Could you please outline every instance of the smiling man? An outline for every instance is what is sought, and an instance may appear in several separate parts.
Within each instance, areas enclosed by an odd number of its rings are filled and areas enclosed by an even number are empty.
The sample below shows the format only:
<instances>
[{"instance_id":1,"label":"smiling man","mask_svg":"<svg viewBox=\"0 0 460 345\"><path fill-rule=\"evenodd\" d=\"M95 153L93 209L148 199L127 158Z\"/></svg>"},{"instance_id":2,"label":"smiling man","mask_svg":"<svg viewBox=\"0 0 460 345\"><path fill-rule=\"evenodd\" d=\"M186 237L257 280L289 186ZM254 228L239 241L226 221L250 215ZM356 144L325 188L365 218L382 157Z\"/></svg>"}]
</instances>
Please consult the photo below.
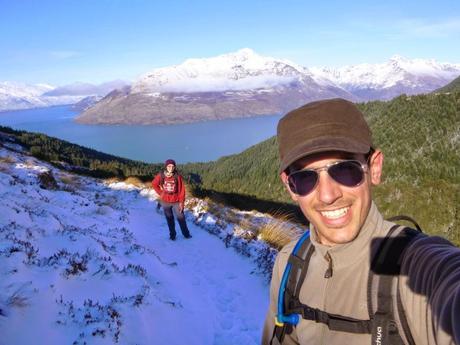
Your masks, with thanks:
<instances>
[{"instance_id":1,"label":"smiling man","mask_svg":"<svg viewBox=\"0 0 460 345\"><path fill-rule=\"evenodd\" d=\"M274 266L270 294L271 301L264 328L262 344L392 344L452 344L460 342L460 250L442 238L426 236L415 231L384 220L372 199L372 186L380 184L384 159L381 150L373 148L371 132L361 112L350 102L340 99L312 102L292 111L282 118L278 125L278 141L281 165L280 176L291 197L299 206L312 226L297 242L289 244L280 251Z\"/></svg>"}]
</instances>

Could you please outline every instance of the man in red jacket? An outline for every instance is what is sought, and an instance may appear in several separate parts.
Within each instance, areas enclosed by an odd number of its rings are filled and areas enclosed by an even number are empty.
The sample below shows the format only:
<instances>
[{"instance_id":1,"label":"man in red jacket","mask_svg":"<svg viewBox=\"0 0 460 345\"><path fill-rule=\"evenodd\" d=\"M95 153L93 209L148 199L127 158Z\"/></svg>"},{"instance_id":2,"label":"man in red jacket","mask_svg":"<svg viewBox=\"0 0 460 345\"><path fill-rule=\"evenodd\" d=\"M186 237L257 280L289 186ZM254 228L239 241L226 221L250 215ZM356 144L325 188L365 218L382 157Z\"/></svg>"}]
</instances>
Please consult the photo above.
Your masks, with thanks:
<instances>
[{"instance_id":1,"label":"man in red jacket","mask_svg":"<svg viewBox=\"0 0 460 345\"><path fill-rule=\"evenodd\" d=\"M175 160L169 159L165 161L165 170L156 175L152 182L152 186L160 197L160 201L163 208L169 229L170 235L170 239L174 241L176 238L175 224L173 212L175 213L181 229L183 236L188 239L192 237L189 231L185 220L184 211L185 189L182 176L177 173Z\"/></svg>"}]
</instances>

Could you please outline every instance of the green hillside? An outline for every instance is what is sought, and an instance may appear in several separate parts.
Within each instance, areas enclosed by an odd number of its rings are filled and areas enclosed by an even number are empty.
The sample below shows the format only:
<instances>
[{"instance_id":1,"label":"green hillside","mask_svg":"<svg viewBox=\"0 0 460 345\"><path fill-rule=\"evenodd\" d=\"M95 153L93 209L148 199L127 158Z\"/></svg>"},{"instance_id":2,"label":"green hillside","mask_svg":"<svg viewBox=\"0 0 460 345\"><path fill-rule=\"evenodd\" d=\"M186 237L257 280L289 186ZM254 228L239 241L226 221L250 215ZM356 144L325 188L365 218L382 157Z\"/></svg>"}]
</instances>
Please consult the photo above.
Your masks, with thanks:
<instances>
[{"instance_id":1,"label":"green hillside","mask_svg":"<svg viewBox=\"0 0 460 345\"><path fill-rule=\"evenodd\" d=\"M385 155L383 184L375 188L375 198L380 209L387 217L398 214L413 216L427 232L439 234L460 244L460 216L459 212L460 192L460 93L454 94L433 94L408 97L404 95L387 102L376 101L358 105L365 114L373 131L375 145L381 148ZM221 158L217 161L207 164L190 164L185 166L185 170L200 175L202 188L226 193L234 193L253 196L258 199L285 202L291 202L279 180L276 138L272 138L246 150L240 154Z\"/></svg>"},{"instance_id":2,"label":"green hillside","mask_svg":"<svg viewBox=\"0 0 460 345\"><path fill-rule=\"evenodd\" d=\"M137 176L143 179L148 179L162 168L162 164L148 164L143 162L126 159L104 153L43 134L29 132L21 130L15 130L8 127L0 126L0 144L18 144L27 149L31 155L77 173L103 178L110 177L118 177Z\"/></svg>"},{"instance_id":3,"label":"green hillside","mask_svg":"<svg viewBox=\"0 0 460 345\"><path fill-rule=\"evenodd\" d=\"M435 93L452 92L456 92L460 91L460 76L445 86L441 88L436 90Z\"/></svg>"},{"instance_id":4,"label":"green hillside","mask_svg":"<svg viewBox=\"0 0 460 345\"><path fill-rule=\"evenodd\" d=\"M384 182L374 190L376 202L387 217L399 214L409 215L416 219L427 233L443 235L460 246L460 92L414 96L408 97L404 95L387 102L370 102L358 105L367 117L374 134L374 143L385 152ZM208 196L216 200L246 209L269 210L280 210L291 213L297 209L291 202L278 177L278 156L276 138L273 137L238 154L221 158L211 163L192 163L179 167L197 196ZM7 142L23 145L34 155L76 172L101 177L118 177L137 176L146 182L161 168L161 164L151 164L119 158L41 134L18 131L0 126L0 144Z\"/></svg>"}]
</instances>

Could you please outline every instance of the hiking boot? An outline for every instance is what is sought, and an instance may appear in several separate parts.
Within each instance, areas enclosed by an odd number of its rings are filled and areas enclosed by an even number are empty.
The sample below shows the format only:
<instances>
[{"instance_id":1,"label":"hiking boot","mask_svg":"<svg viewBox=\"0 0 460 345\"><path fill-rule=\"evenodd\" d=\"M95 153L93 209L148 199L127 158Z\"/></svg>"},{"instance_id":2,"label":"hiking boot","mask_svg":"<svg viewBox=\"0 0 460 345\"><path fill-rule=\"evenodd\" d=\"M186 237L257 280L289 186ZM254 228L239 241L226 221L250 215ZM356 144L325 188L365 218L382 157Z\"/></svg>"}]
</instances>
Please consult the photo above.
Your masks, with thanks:
<instances>
[{"instance_id":1,"label":"hiking boot","mask_svg":"<svg viewBox=\"0 0 460 345\"><path fill-rule=\"evenodd\" d=\"M172 235L169 239L172 241L175 241L176 239L176 237L172 237Z\"/></svg>"},{"instance_id":2,"label":"hiking boot","mask_svg":"<svg viewBox=\"0 0 460 345\"><path fill-rule=\"evenodd\" d=\"M193 238L192 237L192 235L188 234L190 235L183 236L187 239Z\"/></svg>"}]
</instances>

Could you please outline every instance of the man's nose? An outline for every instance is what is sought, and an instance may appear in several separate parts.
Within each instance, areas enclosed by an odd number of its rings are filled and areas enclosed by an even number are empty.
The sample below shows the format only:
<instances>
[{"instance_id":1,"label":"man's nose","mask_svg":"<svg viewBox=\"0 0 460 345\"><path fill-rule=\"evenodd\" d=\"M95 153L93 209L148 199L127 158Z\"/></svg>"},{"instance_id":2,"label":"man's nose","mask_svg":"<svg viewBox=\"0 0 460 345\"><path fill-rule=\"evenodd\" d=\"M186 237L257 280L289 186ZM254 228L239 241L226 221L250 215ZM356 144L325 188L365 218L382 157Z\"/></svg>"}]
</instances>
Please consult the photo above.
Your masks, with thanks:
<instances>
[{"instance_id":1,"label":"man's nose","mask_svg":"<svg viewBox=\"0 0 460 345\"><path fill-rule=\"evenodd\" d=\"M317 191L318 199L322 202L326 204L332 204L343 195L342 190L339 183L332 179L326 171L320 171L319 174L319 179L317 187Z\"/></svg>"}]
</instances>

